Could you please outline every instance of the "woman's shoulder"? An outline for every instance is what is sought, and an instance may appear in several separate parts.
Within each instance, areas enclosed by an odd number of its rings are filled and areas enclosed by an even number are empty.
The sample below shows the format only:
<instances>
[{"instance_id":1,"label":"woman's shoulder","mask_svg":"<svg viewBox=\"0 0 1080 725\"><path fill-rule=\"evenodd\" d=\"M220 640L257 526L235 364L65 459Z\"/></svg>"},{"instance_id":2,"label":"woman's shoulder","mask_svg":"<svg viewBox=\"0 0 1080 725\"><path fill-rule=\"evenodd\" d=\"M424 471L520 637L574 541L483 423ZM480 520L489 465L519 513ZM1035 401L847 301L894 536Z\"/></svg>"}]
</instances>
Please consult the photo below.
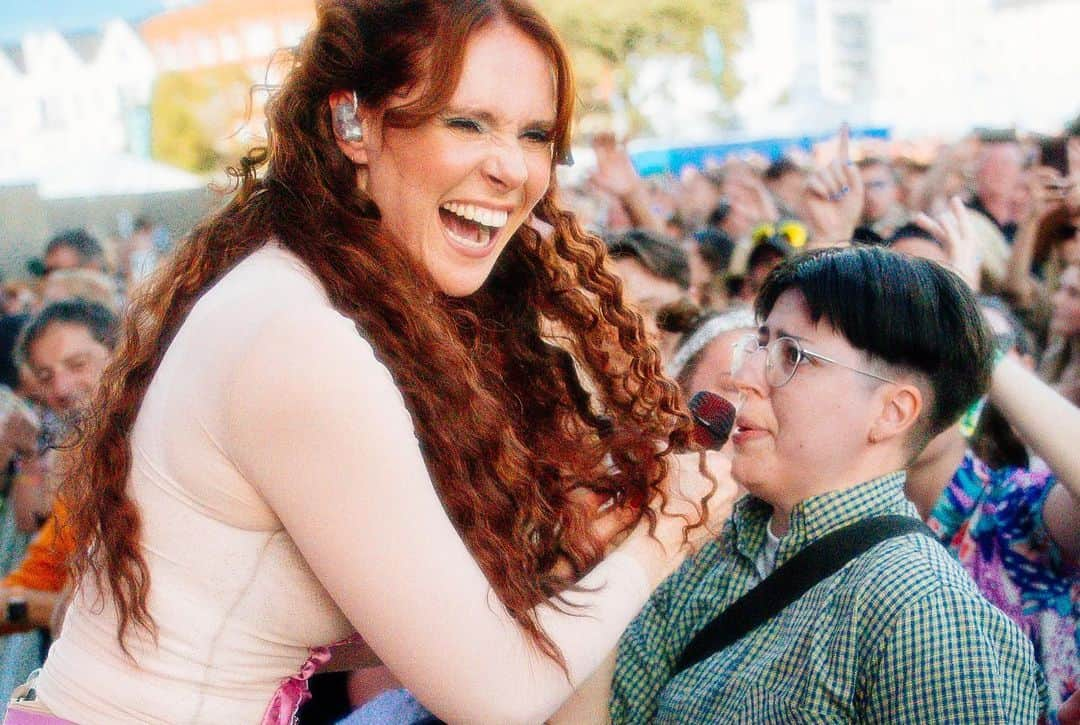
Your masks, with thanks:
<instances>
[{"instance_id":1,"label":"woman's shoulder","mask_svg":"<svg viewBox=\"0 0 1080 725\"><path fill-rule=\"evenodd\" d=\"M322 285L316 276L302 260L275 240L269 240L245 258L208 290L199 303L200 307L216 307L240 305L244 314L251 315L263 310L269 311L299 305L330 308L330 302Z\"/></svg>"},{"instance_id":2,"label":"woman's shoulder","mask_svg":"<svg viewBox=\"0 0 1080 725\"><path fill-rule=\"evenodd\" d=\"M332 305L322 283L301 259L276 241L270 240L241 261L203 294L194 306L185 322L181 337L194 336L223 353L234 350L238 360L255 344L272 344L274 338L282 338L294 348L316 341L322 343L332 340L337 344L364 345L355 323Z\"/></svg>"},{"instance_id":3,"label":"woman's shoulder","mask_svg":"<svg viewBox=\"0 0 1080 725\"><path fill-rule=\"evenodd\" d=\"M184 379L192 375L202 390L221 390L227 399L235 397L236 391L246 388L245 379L259 378L279 391L294 381L298 387L351 375L389 376L353 320L333 307L320 281L298 257L274 241L269 241L235 266L203 294L192 309L171 346L163 367Z\"/></svg>"}]
</instances>

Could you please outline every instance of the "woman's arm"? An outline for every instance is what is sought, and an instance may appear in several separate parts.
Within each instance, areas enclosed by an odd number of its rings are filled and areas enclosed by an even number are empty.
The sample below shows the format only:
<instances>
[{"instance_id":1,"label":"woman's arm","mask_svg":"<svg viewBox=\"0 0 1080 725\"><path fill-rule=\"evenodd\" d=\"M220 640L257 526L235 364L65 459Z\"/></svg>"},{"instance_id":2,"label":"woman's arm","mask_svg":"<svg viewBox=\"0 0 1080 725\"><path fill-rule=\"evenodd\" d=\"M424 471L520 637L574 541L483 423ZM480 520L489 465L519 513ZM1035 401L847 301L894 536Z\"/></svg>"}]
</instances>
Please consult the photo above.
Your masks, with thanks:
<instances>
[{"instance_id":1,"label":"woman's arm","mask_svg":"<svg viewBox=\"0 0 1080 725\"><path fill-rule=\"evenodd\" d=\"M549 725L579 725L585 723L592 725L605 725L610 722L609 703L617 656L617 649L613 649L592 675L577 689L573 695L555 714L549 721Z\"/></svg>"},{"instance_id":2,"label":"woman's arm","mask_svg":"<svg viewBox=\"0 0 1080 725\"><path fill-rule=\"evenodd\" d=\"M570 678L555 662L541 654L501 604L447 516L431 482L404 402L391 376L348 319L322 308L292 312L275 320L260 333L236 371L227 408L230 437L225 446L240 471L268 501L318 578L373 651L427 707L443 719L494 722L539 722L548 717L597 666L651 592L684 558L682 518L662 517L653 540L641 525L581 582L587 590L569 597L586 608L571 615L545 604L537 609L538 619L566 657ZM713 506L717 521L726 514L726 487ZM700 486L685 492L690 501L702 491ZM438 451L432 455L456 455L456 451Z\"/></svg>"},{"instance_id":3,"label":"woman's arm","mask_svg":"<svg viewBox=\"0 0 1080 725\"><path fill-rule=\"evenodd\" d=\"M1080 560L1080 457L1077 453L1077 446L1080 441L1080 410L1013 359L1006 357L997 365L991 381L990 399L1038 455L1045 460L1060 485L1052 489L1044 506L1043 517L1051 537L1073 561Z\"/></svg>"}]
</instances>

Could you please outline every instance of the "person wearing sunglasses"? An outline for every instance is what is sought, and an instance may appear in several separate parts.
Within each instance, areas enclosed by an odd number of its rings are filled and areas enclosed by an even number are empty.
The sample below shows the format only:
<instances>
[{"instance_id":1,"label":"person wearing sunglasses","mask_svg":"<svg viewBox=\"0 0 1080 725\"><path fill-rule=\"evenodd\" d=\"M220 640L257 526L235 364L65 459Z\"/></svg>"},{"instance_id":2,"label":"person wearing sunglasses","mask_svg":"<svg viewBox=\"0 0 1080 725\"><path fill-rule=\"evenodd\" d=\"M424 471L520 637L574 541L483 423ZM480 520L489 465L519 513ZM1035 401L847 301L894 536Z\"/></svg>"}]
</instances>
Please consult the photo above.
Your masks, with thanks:
<instances>
[{"instance_id":1,"label":"person wearing sunglasses","mask_svg":"<svg viewBox=\"0 0 1080 725\"><path fill-rule=\"evenodd\" d=\"M815 251L783 263L767 280L754 305L760 327L734 344L731 379L742 396L733 433L732 476L747 489L721 534L660 587L622 637L616 652L560 713L561 722L671 723L708 722L1034 723L1041 715L1047 694L1029 641L1010 619L984 599L969 576L922 524L904 490L905 466L987 388L991 369L991 337L963 280L936 264L872 246Z\"/></svg>"}]
</instances>

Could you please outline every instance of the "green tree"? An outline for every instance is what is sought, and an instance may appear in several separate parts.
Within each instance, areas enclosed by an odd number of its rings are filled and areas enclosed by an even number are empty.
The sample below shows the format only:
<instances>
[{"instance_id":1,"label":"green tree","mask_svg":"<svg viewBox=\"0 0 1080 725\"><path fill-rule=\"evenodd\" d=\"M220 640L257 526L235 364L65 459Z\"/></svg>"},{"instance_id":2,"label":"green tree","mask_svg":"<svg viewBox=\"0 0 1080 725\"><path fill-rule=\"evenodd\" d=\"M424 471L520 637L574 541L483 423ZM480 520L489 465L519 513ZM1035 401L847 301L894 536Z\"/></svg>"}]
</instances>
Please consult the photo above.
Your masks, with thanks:
<instances>
[{"instance_id":1,"label":"green tree","mask_svg":"<svg viewBox=\"0 0 1080 725\"><path fill-rule=\"evenodd\" d=\"M633 81L633 60L657 54L687 53L715 63L717 58L708 58L703 40L709 28L721 42L724 55L729 60L737 49L746 25L746 18L743 0L635 0L631 3L626 0L536 0L537 4L559 31L572 55L585 114L610 111L611 102L625 101L626 93ZM729 62L724 62L719 78L714 78L726 98L733 98L740 87Z\"/></svg>"},{"instance_id":2,"label":"green tree","mask_svg":"<svg viewBox=\"0 0 1080 725\"><path fill-rule=\"evenodd\" d=\"M197 173L205 173L219 168L223 162L235 158L242 149L235 135L245 121L252 83L242 66L230 65L195 71L176 71L163 73L156 82L151 103L151 146L153 158Z\"/></svg>"}]
</instances>

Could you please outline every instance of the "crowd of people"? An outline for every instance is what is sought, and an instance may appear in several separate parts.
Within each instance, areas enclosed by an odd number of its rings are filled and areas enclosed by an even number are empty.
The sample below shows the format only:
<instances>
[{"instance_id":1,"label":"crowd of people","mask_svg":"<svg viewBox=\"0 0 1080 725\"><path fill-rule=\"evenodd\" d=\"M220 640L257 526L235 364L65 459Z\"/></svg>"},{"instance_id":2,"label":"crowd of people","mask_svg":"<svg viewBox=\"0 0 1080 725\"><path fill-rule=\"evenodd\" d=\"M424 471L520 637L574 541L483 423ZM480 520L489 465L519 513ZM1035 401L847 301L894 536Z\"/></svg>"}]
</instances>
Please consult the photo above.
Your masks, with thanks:
<instances>
[{"instance_id":1,"label":"crowd of people","mask_svg":"<svg viewBox=\"0 0 1080 725\"><path fill-rule=\"evenodd\" d=\"M40 278L5 282L0 328L0 696L34 722L436 722L781 722L805 717L874 722L1080 722L1080 410L1080 119L1060 136L983 132L913 159L904 143L852 141L846 128L811 153L732 157L643 179L621 139L592 136L596 164L579 184L560 187L555 170L569 161L573 87L564 50L544 19L522 2L423 2L406 18L393 3L326 2L289 78L268 106L270 146L243 160L235 197L160 259L143 220L119 257L84 230L64 230L44 244ZM687 398L703 389L728 398L738 411L733 435L720 452L692 445ZM749 597L780 590L841 535L870 542L766 615L747 617ZM755 622L720 645L703 641L710 630Z\"/></svg>"},{"instance_id":2,"label":"crowd of people","mask_svg":"<svg viewBox=\"0 0 1080 725\"><path fill-rule=\"evenodd\" d=\"M976 295L999 357L986 397L932 439L907 465L905 495L979 586L982 595L1017 622L1032 643L1048 683L1051 718L1080 685L1078 553L1076 532L1080 523L1080 481L1073 441L1078 440L1077 347L1080 330L1080 121L1064 138L1048 139L1001 134L973 137L940 149L930 164L885 155L890 145L872 142L855 152L844 137L822 151L839 155L840 164L804 165L795 159L723 159L711 169L686 169L680 178L639 179L627 154L610 136L595 139L599 166L585 188L604 203L581 203L582 214L604 238L629 298L636 300L667 365L687 396L704 388L744 402L746 391L733 377L731 363L741 337L758 329L764 310L752 307L773 269L823 247L846 246L889 249L911 257L931 260L957 273ZM643 659L634 681L664 670L655 659ZM903 326L902 315L882 311L873 324ZM847 296L841 304L862 307L869 302L865 294ZM621 718L644 721L658 716L650 710Z\"/></svg>"}]
</instances>

